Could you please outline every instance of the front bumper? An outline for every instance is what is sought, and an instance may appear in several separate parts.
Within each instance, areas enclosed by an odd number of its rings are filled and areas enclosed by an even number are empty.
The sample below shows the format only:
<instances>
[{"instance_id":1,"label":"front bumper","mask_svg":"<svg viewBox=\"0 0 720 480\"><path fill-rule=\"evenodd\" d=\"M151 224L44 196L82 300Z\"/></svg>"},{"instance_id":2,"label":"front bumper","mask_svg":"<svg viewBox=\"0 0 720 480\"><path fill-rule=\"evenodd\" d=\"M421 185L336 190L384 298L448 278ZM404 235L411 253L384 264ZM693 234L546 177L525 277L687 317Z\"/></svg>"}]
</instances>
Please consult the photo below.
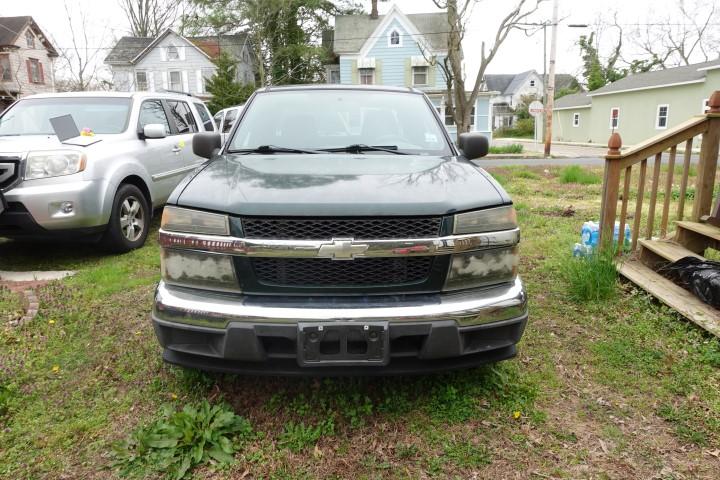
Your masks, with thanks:
<instances>
[{"instance_id":1,"label":"front bumper","mask_svg":"<svg viewBox=\"0 0 720 480\"><path fill-rule=\"evenodd\" d=\"M397 297L330 297L292 298L244 296L207 293L159 284L152 316L156 334L164 350L164 359L171 363L206 370L252 374L298 375L356 375L420 373L468 367L513 357L527 321L527 298L522 282L518 278L513 284L454 293ZM299 322L357 323L386 321L389 340L389 360L385 366L299 366L297 353Z\"/></svg>"},{"instance_id":2,"label":"front bumper","mask_svg":"<svg viewBox=\"0 0 720 480\"><path fill-rule=\"evenodd\" d=\"M107 186L104 181L64 181L60 183L49 183L49 180L26 182L4 193L8 209L0 215L0 236L40 236L57 232L65 232L90 233L99 229L107 222L110 212L104 212L104 199ZM73 206L72 212L67 213L62 210L63 202L71 202Z\"/></svg>"}]
</instances>

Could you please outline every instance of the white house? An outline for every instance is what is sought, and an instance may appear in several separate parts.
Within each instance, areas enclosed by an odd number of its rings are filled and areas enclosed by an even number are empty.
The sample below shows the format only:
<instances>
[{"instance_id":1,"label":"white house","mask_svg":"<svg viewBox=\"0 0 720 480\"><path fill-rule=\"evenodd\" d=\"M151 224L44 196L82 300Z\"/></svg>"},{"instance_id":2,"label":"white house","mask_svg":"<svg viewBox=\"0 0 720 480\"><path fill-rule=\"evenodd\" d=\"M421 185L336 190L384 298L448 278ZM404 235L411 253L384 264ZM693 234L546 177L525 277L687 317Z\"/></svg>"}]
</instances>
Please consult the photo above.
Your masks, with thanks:
<instances>
[{"instance_id":1,"label":"white house","mask_svg":"<svg viewBox=\"0 0 720 480\"><path fill-rule=\"evenodd\" d=\"M111 68L113 88L118 91L130 91L145 90L150 91L169 90L186 92L202 98L209 98L206 88L206 80L214 74L215 66L212 61L223 51L229 52L237 61L237 80L242 83L255 83L255 72L252 59L252 51L247 35L241 34L204 37L184 37L169 29L156 38L138 37L122 37L107 56L104 62Z\"/></svg>"},{"instance_id":2,"label":"white house","mask_svg":"<svg viewBox=\"0 0 720 480\"><path fill-rule=\"evenodd\" d=\"M19 97L37 93L55 92L54 63L58 55L57 51L30 15L16 17L0 17L0 112Z\"/></svg>"}]
</instances>

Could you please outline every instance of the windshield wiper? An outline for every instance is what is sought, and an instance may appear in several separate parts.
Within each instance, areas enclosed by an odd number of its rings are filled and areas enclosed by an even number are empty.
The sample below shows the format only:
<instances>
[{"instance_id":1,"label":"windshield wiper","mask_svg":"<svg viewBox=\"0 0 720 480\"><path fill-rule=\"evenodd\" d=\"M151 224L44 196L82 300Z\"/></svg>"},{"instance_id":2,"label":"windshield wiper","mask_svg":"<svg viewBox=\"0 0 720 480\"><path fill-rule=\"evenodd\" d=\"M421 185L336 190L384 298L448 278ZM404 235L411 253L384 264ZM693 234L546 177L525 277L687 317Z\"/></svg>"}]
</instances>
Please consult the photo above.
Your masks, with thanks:
<instances>
[{"instance_id":1,"label":"windshield wiper","mask_svg":"<svg viewBox=\"0 0 720 480\"><path fill-rule=\"evenodd\" d=\"M353 144L345 147L329 148L320 150L327 152L337 152L356 153L360 153L364 151L381 151L394 154L401 155L407 155L410 153L399 151L397 146L374 146L362 144Z\"/></svg>"},{"instance_id":2,"label":"windshield wiper","mask_svg":"<svg viewBox=\"0 0 720 480\"><path fill-rule=\"evenodd\" d=\"M262 145L252 149L247 149L229 150L228 153L241 153L245 154L258 153L262 154L283 153L313 154L328 153L324 151L278 146L268 145Z\"/></svg>"}]
</instances>

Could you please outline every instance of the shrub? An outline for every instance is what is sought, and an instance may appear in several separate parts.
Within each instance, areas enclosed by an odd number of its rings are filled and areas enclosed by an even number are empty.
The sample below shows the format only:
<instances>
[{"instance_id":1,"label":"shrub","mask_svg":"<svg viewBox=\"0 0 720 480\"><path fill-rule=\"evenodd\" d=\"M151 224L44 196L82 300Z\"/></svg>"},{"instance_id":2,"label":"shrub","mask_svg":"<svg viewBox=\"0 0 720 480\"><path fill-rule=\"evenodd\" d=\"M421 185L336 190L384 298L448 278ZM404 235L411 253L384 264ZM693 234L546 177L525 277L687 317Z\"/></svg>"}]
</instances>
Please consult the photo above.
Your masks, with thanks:
<instances>
[{"instance_id":1,"label":"shrub","mask_svg":"<svg viewBox=\"0 0 720 480\"><path fill-rule=\"evenodd\" d=\"M518 154L523 152L524 147L520 144L509 144L511 145L495 146L491 146L488 153L497 154Z\"/></svg>"},{"instance_id":2,"label":"shrub","mask_svg":"<svg viewBox=\"0 0 720 480\"><path fill-rule=\"evenodd\" d=\"M186 405L179 413L168 405L163 407L159 418L147 426L142 426L135 430L126 440L113 445L113 466L119 469L122 475L144 476L145 471L167 472L172 478L183 479L194 466L212 462L221 465L227 465L234 460L234 453L239 449L240 441L246 439L250 434L252 429L248 421L237 415L226 405L211 405L204 399L199 406Z\"/></svg>"},{"instance_id":3,"label":"shrub","mask_svg":"<svg viewBox=\"0 0 720 480\"><path fill-rule=\"evenodd\" d=\"M599 301L613 298L616 294L617 279L618 275L615 263L613 249L607 249L606 251L593 254L586 257L571 257L562 263L562 275L567 285L568 298L576 302Z\"/></svg>"},{"instance_id":4,"label":"shrub","mask_svg":"<svg viewBox=\"0 0 720 480\"><path fill-rule=\"evenodd\" d=\"M577 165L566 166L561 172L560 181L562 183L594 184L601 184L601 178L597 175Z\"/></svg>"},{"instance_id":5,"label":"shrub","mask_svg":"<svg viewBox=\"0 0 720 480\"><path fill-rule=\"evenodd\" d=\"M530 138L534 137L535 128L534 119L530 118L525 119L519 119L516 123L514 127L506 127L496 130L494 135L497 137L511 137Z\"/></svg>"}]
</instances>

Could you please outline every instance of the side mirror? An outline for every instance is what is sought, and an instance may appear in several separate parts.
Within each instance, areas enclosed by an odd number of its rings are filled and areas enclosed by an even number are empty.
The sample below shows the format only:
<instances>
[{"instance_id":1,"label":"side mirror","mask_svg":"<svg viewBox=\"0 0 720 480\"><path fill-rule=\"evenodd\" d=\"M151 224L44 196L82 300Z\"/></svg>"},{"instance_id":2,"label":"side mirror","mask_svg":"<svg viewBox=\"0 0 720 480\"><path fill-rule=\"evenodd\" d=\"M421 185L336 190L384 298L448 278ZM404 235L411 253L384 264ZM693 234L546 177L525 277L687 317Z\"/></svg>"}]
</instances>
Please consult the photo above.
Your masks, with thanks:
<instances>
[{"instance_id":1,"label":"side mirror","mask_svg":"<svg viewBox=\"0 0 720 480\"><path fill-rule=\"evenodd\" d=\"M478 132L470 132L466 133L463 133L459 136L458 145L464 155L468 160L472 160L486 156L489 150L489 142L486 136Z\"/></svg>"},{"instance_id":2,"label":"side mirror","mask_svg":"<svg viewBox=\"0 0 720 480\"><path fill-rule=\"evenodd\" d=\"M142 133L144 139L158 139L165 138L167 135L165 126L161 124L148 124L144 126Z\"/></svg>"},{"instance_id":3,"label":"side mirror","mask_svg":"<svg viewBox=\"0 0 720 480\"><path fill-rule=\"evenodd\" d=\"M214 132L201 132L195 134L193 137L193 150L194 154L202 158L211 159L220 149L222 145L222 139L221 134Z\"/></svg>"}]
</instances>

